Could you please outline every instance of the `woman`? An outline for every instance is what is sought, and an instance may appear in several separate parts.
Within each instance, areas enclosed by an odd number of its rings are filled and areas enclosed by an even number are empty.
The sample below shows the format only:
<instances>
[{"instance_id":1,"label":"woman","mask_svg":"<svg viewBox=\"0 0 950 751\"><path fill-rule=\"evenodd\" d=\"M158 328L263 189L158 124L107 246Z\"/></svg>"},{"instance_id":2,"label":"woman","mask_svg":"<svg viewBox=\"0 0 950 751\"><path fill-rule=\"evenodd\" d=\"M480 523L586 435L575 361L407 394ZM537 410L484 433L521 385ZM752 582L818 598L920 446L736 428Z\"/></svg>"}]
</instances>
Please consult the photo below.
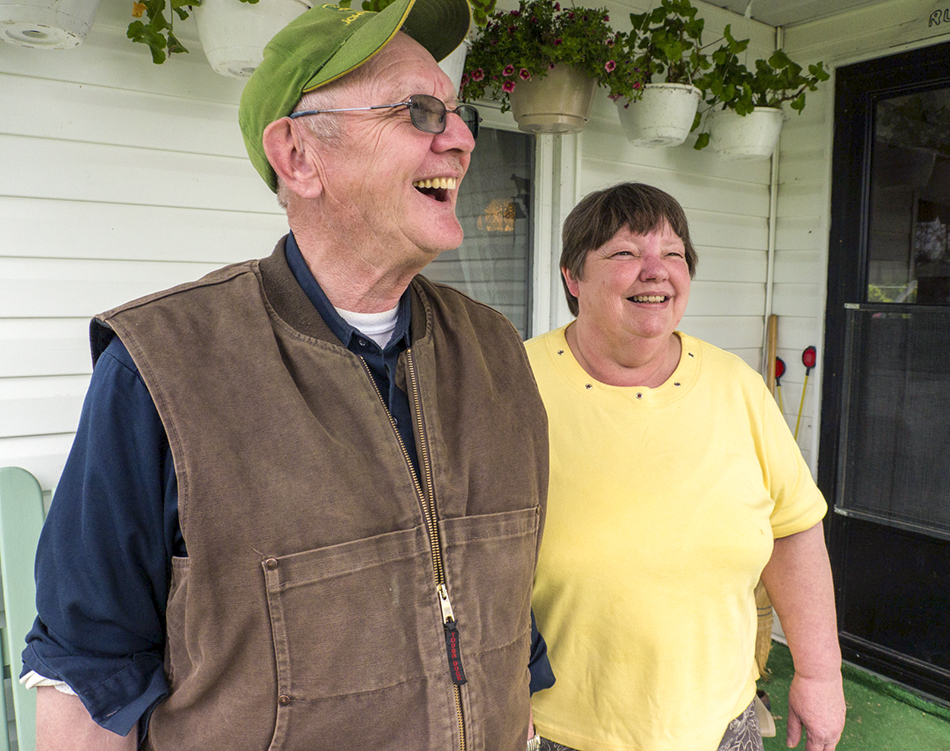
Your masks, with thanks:
<instances>
[{"instance_id":1,"label":"woman","mask_svg":"<svg viewBox=\"0 0 950 751\"><path fill-rule=\"evenodd\" d=\"M676 330L685 311L697 260L682 207L671 196L648 185L622 184L587 196L569 215L563 229L562 278L575 322L528 342L528 352L550 419L551 467L548 513L532 602L558 680L553 688L533 696L534 722L547 748L586 751L744 751L763 747L754 712L756 609L752 590L761 576L779 615L797 668L789 696L788 741L797 746L804 725L808 751L833 751L843 727L844 710L831 576L820 522L827 508L781 415L760 377L738 358Z\"/></svg>"}]
</instances>

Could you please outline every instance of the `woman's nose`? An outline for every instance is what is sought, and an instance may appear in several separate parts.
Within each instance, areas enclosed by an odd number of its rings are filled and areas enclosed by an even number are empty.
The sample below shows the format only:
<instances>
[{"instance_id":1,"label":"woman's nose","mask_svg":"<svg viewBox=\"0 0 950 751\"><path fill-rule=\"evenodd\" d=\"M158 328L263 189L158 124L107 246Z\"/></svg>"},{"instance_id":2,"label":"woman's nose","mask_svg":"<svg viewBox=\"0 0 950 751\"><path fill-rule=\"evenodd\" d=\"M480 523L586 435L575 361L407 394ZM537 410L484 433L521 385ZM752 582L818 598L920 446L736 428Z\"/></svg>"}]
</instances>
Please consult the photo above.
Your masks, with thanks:
<instances>
[{"instance_id":1,"label":"woman's nose","mask_svg":"<svg viewBox=\"0 0 950 751\"><path fill-rule=\"evenodd\" d=\"M659 254L648 253L644 255L643 263L640 274L641 278L648 280L665 279L669 276L664 264Z\"/></svg>"}]
</instances>

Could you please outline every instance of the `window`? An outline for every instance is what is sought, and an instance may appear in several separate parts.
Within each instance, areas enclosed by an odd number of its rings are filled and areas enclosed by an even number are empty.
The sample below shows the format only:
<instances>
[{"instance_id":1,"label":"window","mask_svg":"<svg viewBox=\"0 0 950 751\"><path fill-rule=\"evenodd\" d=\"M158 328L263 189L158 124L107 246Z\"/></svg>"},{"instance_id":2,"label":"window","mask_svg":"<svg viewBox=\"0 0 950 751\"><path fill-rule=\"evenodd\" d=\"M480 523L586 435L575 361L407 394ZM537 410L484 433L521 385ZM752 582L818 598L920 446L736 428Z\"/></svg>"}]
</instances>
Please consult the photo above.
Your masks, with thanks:
<instances>
[{"instance_id":1,"label":"window","mask_svg":"<svg viewBox=\"0 0 950 751\"><path fill-rule=\"evenodd\" d=\"M515 326L524 338L530 337L531 223L532 198L531 183L534 172L534 137L522 133L482 128L468 172L459 191L457 212L466 236L460 248L444 253L422 272L432 280L448 284L502 312Z\"/></svg>"},{"instance_id":2,"label":"window","mask_svg":"<svg viewBox=\"0 0 950 751\"><path fill-rule=\"evenodd\" d=\"M874 109L874 143L872 157L868 247L868 302L950 305L950 148L950 88L945 86L932 90L878 99Z\"/></svg>"}]
</instances>

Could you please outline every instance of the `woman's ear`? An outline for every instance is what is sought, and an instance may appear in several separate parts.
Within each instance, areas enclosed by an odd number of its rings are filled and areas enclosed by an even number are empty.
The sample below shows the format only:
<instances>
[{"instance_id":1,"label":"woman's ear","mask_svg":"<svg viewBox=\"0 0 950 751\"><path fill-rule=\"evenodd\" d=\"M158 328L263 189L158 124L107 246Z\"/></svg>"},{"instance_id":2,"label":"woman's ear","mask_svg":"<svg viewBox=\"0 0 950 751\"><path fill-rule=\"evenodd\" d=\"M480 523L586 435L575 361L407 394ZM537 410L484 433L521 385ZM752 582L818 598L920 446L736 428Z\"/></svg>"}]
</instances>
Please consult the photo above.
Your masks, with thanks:
<instances>
[{"instance_id":1,"label":"woman's ear","mask_svg":"<svg viewBox=\"0 0 950 751\"><path fill-rule=\"evenodd\" d=\"M322 191L323 187L318 167L319 161L317 154L318 147L315 137L306 137L302 132L306 126L300 126L287 116L269 124L265 129L263 135L263 144L265 153L272 167L286 188L297 195L307 198L316 198Z\"/></svg>"}]
</instances>

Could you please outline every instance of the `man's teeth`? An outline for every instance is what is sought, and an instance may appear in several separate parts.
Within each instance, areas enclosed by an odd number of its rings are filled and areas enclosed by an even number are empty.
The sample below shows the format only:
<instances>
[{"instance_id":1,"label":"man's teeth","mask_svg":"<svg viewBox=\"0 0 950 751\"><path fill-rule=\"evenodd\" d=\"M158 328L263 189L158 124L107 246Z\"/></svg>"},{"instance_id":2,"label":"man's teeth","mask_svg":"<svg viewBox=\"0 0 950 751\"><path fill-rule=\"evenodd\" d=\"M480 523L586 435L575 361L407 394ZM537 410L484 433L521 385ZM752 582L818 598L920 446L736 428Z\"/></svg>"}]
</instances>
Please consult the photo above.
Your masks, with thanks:
<instances>
[{"instance_id":1,"label":"man's teeth","mask_svg":"<svg viewBox=\"0 0 950 751\"><path fill-rule=\"evenodd\" d=\"M663 302L666 298L665 296L651 295L643 295L639 296L634 296L630 298L632 301L640 303L658 303Z\"/></svg>"},{"instance_id":2,"label":"man's teeth","mask_svg":"<svg viewBox=\"0 0 950 751\"><path fill-rule=\"evenodd\" d=\"M440 189L453 190L456 188L457 180L453 177L442 177L444 178L439 178L419 180L413 182L413 186L417 188L435 188Z\"/></svg>"}]
</instances>

